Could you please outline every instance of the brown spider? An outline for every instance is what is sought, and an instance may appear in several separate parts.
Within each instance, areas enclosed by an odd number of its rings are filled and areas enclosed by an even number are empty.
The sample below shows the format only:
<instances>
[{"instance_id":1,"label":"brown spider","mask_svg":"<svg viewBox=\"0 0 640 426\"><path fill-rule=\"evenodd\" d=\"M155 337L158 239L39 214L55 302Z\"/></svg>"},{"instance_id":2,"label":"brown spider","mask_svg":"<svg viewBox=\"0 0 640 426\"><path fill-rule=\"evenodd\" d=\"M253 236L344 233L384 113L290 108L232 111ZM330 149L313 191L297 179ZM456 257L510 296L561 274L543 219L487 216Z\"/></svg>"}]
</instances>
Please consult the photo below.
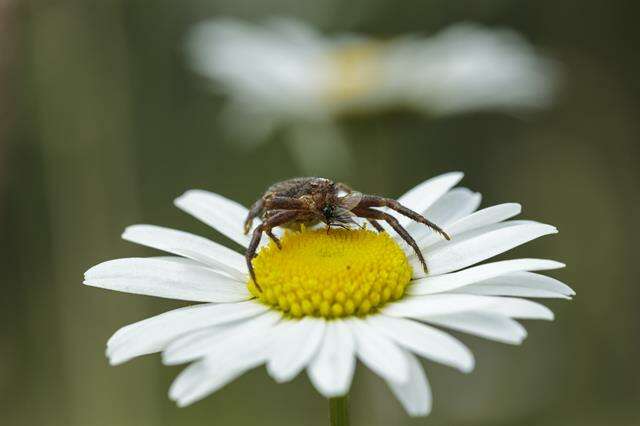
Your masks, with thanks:
<instances>
[{"instance_id":1,"label":"brown spider","mask_svg":"<svg viewBox=\"0 0 640 426\"><path fill-rule=\"evenodd\" d=\"M250 231L254 218L259 217L264 221L253 232L251 241L245 255L248 268L254 282L259 290L251 260L255 257L263 231L281 248L279 239L272 233L272 229L277 226L297 228L302 224L309 226L322 222L327 225L327 233L333 225L344 229L356 224L352 217L366 218L378 232L384 232L383 227L376 220L384 220L412 247L419 259L425 272L427 272L426 262L416 242L395 217L373 207L387 207L413 220L424 224L449 240L449 235L442 229L419 214L401 205L396 200L372 195L365 195L354 191L348 186L342 183L336 183L328 179L316 177L298 177L273 184L266 191L263 196L252 205L244 224L245 235ZM345 194L341 195L342 190Z\"/></svg>"}]
</instances>

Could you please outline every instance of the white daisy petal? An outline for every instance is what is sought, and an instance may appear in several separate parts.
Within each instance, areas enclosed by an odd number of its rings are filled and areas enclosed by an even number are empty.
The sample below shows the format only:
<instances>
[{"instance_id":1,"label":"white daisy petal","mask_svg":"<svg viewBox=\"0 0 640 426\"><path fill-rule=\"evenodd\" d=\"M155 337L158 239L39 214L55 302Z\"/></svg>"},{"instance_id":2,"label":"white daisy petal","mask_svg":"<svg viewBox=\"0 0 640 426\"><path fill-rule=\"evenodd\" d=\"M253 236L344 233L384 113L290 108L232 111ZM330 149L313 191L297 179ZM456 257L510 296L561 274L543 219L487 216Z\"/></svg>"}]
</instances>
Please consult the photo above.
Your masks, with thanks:
<instances>
[{"instance_id":1,"label":"white daisy petal","mask_svg":"<svg viewBox=\"0 0 640 426\"><path fill-rule=\"evenodd\" d=\"M438 200L422 214L422 215L448 232L449 225L462 217L465 217L474 212L481 202L481 194L472 192L466 188L454 188ZM426 240L430 237L437 241L443 239L442 236L423 224L412 221L405 226L407 230L418 243Z\"/></svg>"},{"instance_id":2,"label":"white daisy petal","mask_svg":"<svg viewBox=\"0 0 640 426\"><path fill-rule=\"evenodd\" d=\"M356 342L356 351L359 359L370 369L380 376L387 380L395 382L404 383L409 380L409 366L402 350L394 343L379 332L366 322L357 318L345 321L350 327Z\"/></svg>"},{"instance_id":3,"label":"white daisy petal","mask_svg":"<svg viewBox=\"0 0 640 426\"><path fill-rule=\"evenodd\" d=\"M178 264L193 266L200 267L206 266L202 262L191 259L185 257L177 256L152 256L150 257L144 257L147 259L155 259L162 260L168 262L174 262Z\"/></svg>"},{"instance_id":4,"label":"white daisy petal","mask_svg":"<svg viewBox=\"0 0 640 426\"><path fill-rule=\"evenodd\" d=\"M402 318L396 318L384 315L367 316L366 321L397 343L417 354L437 362L454 367L463 372L470 372L474 366L474 356L468 348L452 336L437 329L414 321Z\"/></svg>"},{"instance_id":5,"label":"white daisy petal","mask_svg":"<svg viewBox=\"0 0 640 426\"><path fill-rule=\"evenodd\" d=\"M228 365L220 365L214 371L208 366L205 360L200 361L191 365L177 378L175 383L180 386L171 387L169 395L172 400L174 400L179 407L185 407L194 403L204 398L222 388L242 375L247 371L260 365L264 361L257 356L250 360L243 360L245 363L241 365L237 362L229 362ZM175 389L183 390L181 392Z\"/></svg>"},{"instance_id":6,"label":"white daisy petal","mask_svg":"<svg viewBox=\"0 0 640 426\"><path fill-rule=\"evenodd\" d=\"M241 375L248 370L263 364L268 353L270 335L266 333L261 335L254 335L248 340L237 340L225 343L225 350L221 357L208 357L191 365L181 373L171 386L169 393L170 398L176 401L180 407L189 405L205 397L221 388Z\"/></svg>"},{"instance_id":7,"label":"white daisy petal","mask_svg":"<svg viewBox=\"0 0 640 426\"><path fill-rule=\"evenodd\" d=\"M553 312L545 306L529 300L516 298L506 297L478 296L481 297L491 298L495 303L481 309L481 311L502 315L517 319L553 320L554 316Z\"/></svg>"},{"instance_id":8,"label":"white daisy petal","mask_svg":"<svg viewBox=\"0 0 640 426\"><path fill-rule=\"evenodd\" d=\"M454 236L476 229L501 222L521 213L521 205L516 203L506 203L483 209L462 218L446 226L446 231L450 236ZM434 244L442 241L442 236L435 234L429 234L417 240L418 245L424 249Z\"/></svg>"},{"instance_id":9,"label":"white daisy petal","mask_svg":"<svg viewBox=\"0 0 640 426\"><path fill-rule=\"evenodd\" d=\"M454 188L445 194L426 210L420 213L431 221L444 228L456 221L473 213L479 206L481 202L481 194L472 191L466 188ZM422 224L412 221L407 225L407 229L417 241L425 236L433 232L427 227Z\"/></svg>"},{"instance_id":10,"label":"white daisy petal","mask_svg":"<svg viewBox=\"0 0 640 426\"><path fill-rule=\"evenodd\" d=\"M169 396L172 400L176 400L181 395L185 394L187 390L195 387L200 383L205 380L209 372L205 365L204 361L200 361L192 364L183 370L176 378L173 382L169 390Z\"/></svg>"},{"instance_id":11,"label":"white daisy petal","mask_svg":"<svg viewBox=\"0 0 640 426\"><path fill-rule=\"evenodd\" d=\"M551 277L529 272L514 272L508 274L502 275L456 289L455 292L470 294L474 294L496 296L508 296L542 298L559 298L570 299L575 293L569 286Z\"/></svg>"},{"instance_id":12,"label":"white daisy petal","mask_svg":"<svg viewBox=\"0 0 640 426\"><path fill-rule=\"evenodd\" d=\"M415 211L422 212L427 209L462 179L464 174L460 172L450 172L427 180L416 186L397 199L403 205ZM403 226L409 223L410 219L398 215L399 221Z\"/></svg>"},{"instance_id":13,"label":"white daisy petal","mask_svg":"<svg viewBox=\"0 0 640 426\"><path fill-rule=\"evenodd\" d=\"M172 261L161 258L125 258L104 262L93 267L85 272L84 284L96 287L125 292L181 300L207 302L230 302L248 300L251 296L245 285L226 275L206 267L191 264Z\"/></svg>"},{"instance_id":14,"label":"white daisy petal","mask_svg":"<svg viewBox=\"0 0 640 426\"><path fill-rule=\"evenodd\" d=\"M480 204L483 196L478 192L474 192L466 188L461 187L452 189L426 210L424 214L433 221L445 225L456 221L471 214L476 211Z\"/></svg>"},{"instance_id":15,"label":"white daisy petal","mask_svg":"<svg viewBox=\"0 0 640 426\"><path fill-rule=\"evenodd\" d=\"M236 252L205 238L185 232L152 225L134 225L126 228L121 238L132 242L190 258L227 273L241 281L246 281L247 275L247 269L244 257Z\"/></svg>"},{"instance_id":16,"label":"white daisy petal","mask_svg":"<svg viewBox=\"0 0 640 426\"><path fill-rule=\"evenodd\" d=\"M553 320L553 314L548 308L540 304L525 299L467 294L438 294L434 295L416 296L382 307L382 314L394 317L404 317L424 320L432 316L459 313L469 311L477 311L498 314L514 318L529 319L538 319ZM465 296L457 300L456 296Z\"/></svg>"},{"instance_id":17,"label":"white daisy petal","mask_svg":"<svg viewBox=\"0 0 640 426\"><path fill-rule=\"evenodd\" d=\"M534 239L550 234L557 233L557 229L553 226L531 222L519 222L493 225L493 230L484 228L466 233L442 244L437 244L429 248L425 254L430 275L437 275L461 269L495 256ZM421 268L414 268L416 278L420 278L425 275Z\"/></svg>"},{"instance_id":18,"label":"white daisy petal","mask_svg":"<svg viewBox=\"0 0 640 426\"><path fill-rule=\"evenodd\" d=\"M195 360L202 357L215 358L223 358L230 347L253 345L262 336L268 333L278 321L282 318L281 314L274 311L269 311L247 319L239 323L235 323L228 326L222 326L210 327L187 334L171 342L163 352L163 362L168 365L179 364Z\"/></svg>"},{"instance_id":19,"label":"white daisy petal","mask_svg":"<svg viewBox=\"0 0 640 426\"><path fill-rule=\"evenodd\" d=\"M536 259L515 259L510 260L494 262L473 267L457 272L442 275L430 276L414 280L407 290L409 294L418 295L434 294L452 290L510 273L522 271L548 270L565 267L562 263L550 260Z\"/></svg>"},{"instance_id":20,"label":"white daisy petal","mask_svg":"<svg viewBox=\"0 0 640 426\"><path fill-rule=\"evenodd\" d=\"M162 362L166 365L176 365L203 358L209 347L219 343L224 344L224 339L229 337L237 329L241 329L243 324L250 323L265 317L266 313L262 313L243 321L227 323L202 328L185 333L181 336L177 337L167 344L162 353Z\"/></svg>"},{"instance_id":21,"label":"white daisy petal","mask_svg":"<svg viewBox=\"0 0 640 426\"><path fill-rule=\"evenodd\" d=\"M316 354L324 336L326 323L323 319L318 319L311 317L306 317L298 321L291 320L282 322L285 326L280 332L275 335L271 353L267 365L267 370L270 376L280 383L290 381L302 371Z\"/></svg>"},{"instance_id":22,"label":"white daisy petal","mask_svg":"<svg viewBox=\"0 0 640 426\"><path fill-rule=\"evenodd\" d=\"M355 367L354 349L355 349L354 339L347 325L342 320L335 320L327 322L324 339L318 352L307 369L310 380L319 392L324 396L328 398L336 397L345 395L348 391L352 380Z\"/></svg>"},{"instance_id":23,"label":"white daisy petal","mask_svg":"<svg viewBox=\"0 0 640 426\"><path fill-rule=\"evenodd\" d=\"M207 327L218 325L249 318L264 312L269 308L261 304L251 301L229 304L204 304L186 307L174 310L128 325L118 330L109 340L107 344L107 355L113 365L120 364L135 357L160 351L164 349L171 341L186 333Z\"/></svg>"},{"instance_id":24,"label":"white daisy petal","mask_svg":"<svg viewBox=\"0 0 640 426\"><path fill-rule=\"evenodd\" d=\"M206 357L189 367L176 379L170 390L170 397L175 400L179 406L185 406L197 401L221 388L248 370L264 363L270 352L274 329L273 322L251 320L256 328L245 326L243 330L236 329L233 331L241 331L225 339L211 352L207 353ZM279 314L268 312L262 316L266 318L270 316L280 318ZM194 373L188 370L197 365Z\"/></svg>"},{"instance_id":25,"label":"white daisy petal","mask_svg":"<svg viewBox=\"0 0 640 426\"><path fill-rule=\"evenodd\" d=\"M487 339L510 344L519 344L523 341L527 334L523 326L514 320L501 315L482 312L461 312L450 314L429 316L424 318L425 321L436 325L450 328L459 331L479 336Z\"/></svg>"},{"instance_id":26,"label":"white daisy petal","mask_svg":"<svg viewBox=\"0 0 640 426\"><path fill-rule=\"evenodd\" d=\"M252 236L244 234L243 223L249 211L243 206L218 194L202 190L189 190L175 200L174 203L180 209L190 214L198 219L244 247L248 246Z\"/></svg>"},{"instance_id":27,"label":"white daisy petal","mask_svg":"<svg viewBox=\"0 0 640 426\"><path fill-rule=\"evenodd\" d=\"M409 370L409 380L406 382L401 382L387 381L388 386L410 416L425 416L430 413L432 406L432 396L430 387L425 373L418 359L412 354L406 350L402 350L404 356L407 362Z\"/></svg>"},{"instance_id":28,"label":"white daisy petal","mask_svg":"<svg viewBox=\"0 0 640 426\"><path fill-rule=\"evenodd\" d=\"M437 294L425 296L408 296L398 301L385 305L380 311L386 315L397 317L413 317L425 315L438 315L447 314L479 309L487 306L495 302L490 298L480 297L476 295L458 294Z\"/></svg>"},{"instance_id":29,"label":"white daisy petal","mask_svg":"<svg viewBox=\"0 0 640 426\"><path fill-rule=\"evenodd\" d=\"M521 213L522 209L521 205L517 203L505 203L498 205L488 207L473 213L458 220L453 224L451 225L449 229L452 235L455 235L485 226L504 221Z\"/></svg>"}]
</instances>

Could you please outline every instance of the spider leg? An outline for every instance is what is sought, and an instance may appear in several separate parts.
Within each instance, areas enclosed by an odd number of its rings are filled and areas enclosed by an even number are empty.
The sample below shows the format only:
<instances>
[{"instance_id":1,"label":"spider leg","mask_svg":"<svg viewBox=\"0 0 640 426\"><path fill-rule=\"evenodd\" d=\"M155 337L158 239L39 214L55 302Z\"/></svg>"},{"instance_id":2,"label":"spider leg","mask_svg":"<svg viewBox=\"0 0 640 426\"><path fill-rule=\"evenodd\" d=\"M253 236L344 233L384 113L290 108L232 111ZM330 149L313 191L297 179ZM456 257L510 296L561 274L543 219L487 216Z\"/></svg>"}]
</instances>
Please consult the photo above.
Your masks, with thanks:
<instances>
[{"instance_id":1,"label":"spider leg","mask_svg":"<svg viewBox=\"0 0 640 426\"><path fill-rule=\"evenodd\" d=\"M279 248L277 249L281 249L282 247L279 239L273 234L271 229L266 229L265 232L276 245Z\"/></svg>"},{"instance_id":2,"label":"spider leg","mask_svg":"<svg viewBox=\"0 0 640 426\"><path fill-rule=\"evenodd\" d=\"M288 222L295 218L300 212L292 209L287 211L282 211L268 218L253 231L252 238L245 254L245 258L250 275L259 291L262 291L256 279L252 263L252 260L256 255L257 248L261 239L262 232L266 232L269 236L272 228Z\"/></svg>"},{"instance_id":3,"label":"spider leg","mask_svg":"<svg viewBox=\"0 0 640 426\"><path fill-rule=\"evenodd\" d=\"M452 239L444 230L418 213L402 205L397 200L377 196L365 195L358 206L367 207L387 207L417 222L422 223L441 235L447 240Z\"/></svg>"},{"instance_id":4,"label":"spider leg","mask_svg":"<svg viewBox=\"0 0 640 426\"><path fill-rule=\"evenodd\" d=\"M264 206L268 210L300 210L308 208L308 201L305 197L297 198L293 197L277 196L273 196L266 198Z\"/></svg>"},{"instance_id":5,"label":"spider leg","mask_svg":"<svg viewBox=\"0 0 640 426\"><path fill-rule=\"evenodd\" d=\"M261 198L255 202L250 209L244 223L244 232L245 236L250 230L253 223L254 218L258 217L263 209L264 205L264 200L265 199Z\"/></svg>"},{"instance_id":6,"label":"spider leg","mask_svg":"<svg viewBox=\"0 0 640 426\"><path fill-rule=\"evenodd\" d=\"M374 219L367 219L370 224L379 232L385 232L384 228Z\"/></svg>"},{"instance_id":7,"label":"spider leg","mask_svg":"<svg viewBox=\"0 0 640 426\"><path fill-rule=\"evenodd\" d=\"M369 219L377 219L386 221L401 237L404 241L412 247L422 266L425 273L428 274L428 269L422 253L415 240L398 221L395 217L387 213L371 208L365 208L358 206L358 208L353 211L356 215Z\"/></svg>"},{"instance_id":8,"label":"spider leg","mask_svg":"<svg viewBox=\"0 0 640 426\"><path fill-rule=\"evenodd\" d=\"M273 196L269 194L254 202L250 210L244 224L244 233L246 234L250 231L254 218L258 217L264 210L288 210L303 209L307 208L306 203L302 200L296 198L277 196ZM273 237L272 238L278 245L277 238Z\"/></svg>"}]
</instances>

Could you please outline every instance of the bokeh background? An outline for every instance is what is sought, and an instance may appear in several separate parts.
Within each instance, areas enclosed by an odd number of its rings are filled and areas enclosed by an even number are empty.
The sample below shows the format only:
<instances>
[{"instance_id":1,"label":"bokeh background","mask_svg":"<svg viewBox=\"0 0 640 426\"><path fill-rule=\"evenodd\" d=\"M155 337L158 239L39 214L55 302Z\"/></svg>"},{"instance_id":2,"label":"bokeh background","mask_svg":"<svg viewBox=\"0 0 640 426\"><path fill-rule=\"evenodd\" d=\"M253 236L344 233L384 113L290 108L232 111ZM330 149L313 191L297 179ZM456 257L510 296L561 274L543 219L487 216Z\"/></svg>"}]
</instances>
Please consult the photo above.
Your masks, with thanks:
<instances>
[{"instance_id":1,"label":"bokeh background","mask_svg":"<svg viewBox=\"0 0 640 426\"><path fill-rule=\"evenodd\" d=\"M569 266L552 274L577 290L576 300L544 302L558 314L555 323L528 323L529 338L518 348L463 336L477 356L477 369L468 376L430 362L426 367L435 394L433 414L426 418L410 419L380 380L359 366L352 391L353 425L640 425L640 264L637 250L640 170L640 97L637 11L632 1L416 0L317 0L309 3L292 0L4 0L0 2L0 263L2 290L0 320L0 425L119 425L327 425L327 404L302 375L290 384L276 385L260 367L195 406L179 410L167 399L167 389L180 368L162 366L158 356L145 357L116 368L109 367L103 353L106 340L118 327L182 304L82 287L82 274L88 267L110 258L152 254L118 238L125 225L142 222L170 226L222 240L216 233L172 207L172 200L188 188L209 189L249 204L270 182L302 173L279 134L253 150L242 149L222 135L216 117L225 100L203 89L204 83L187 68L182 45L186 31L195 22L220 15L256 20L281 13L306 20L326 31L358 31L386 37L406 32L432 33L462 19L513 28L563 65L565 80L553 108L526 117L487 112L437 119L401 112L342 120L353 161L351 168L334 177L367 192L395 196L427 177L453 169L467 172L463 184L484 193L483 205L514 200L524 204L524 216L559 226L560 234L521 247L509 256L555 258Z\"/></svg>"}]
</instances>

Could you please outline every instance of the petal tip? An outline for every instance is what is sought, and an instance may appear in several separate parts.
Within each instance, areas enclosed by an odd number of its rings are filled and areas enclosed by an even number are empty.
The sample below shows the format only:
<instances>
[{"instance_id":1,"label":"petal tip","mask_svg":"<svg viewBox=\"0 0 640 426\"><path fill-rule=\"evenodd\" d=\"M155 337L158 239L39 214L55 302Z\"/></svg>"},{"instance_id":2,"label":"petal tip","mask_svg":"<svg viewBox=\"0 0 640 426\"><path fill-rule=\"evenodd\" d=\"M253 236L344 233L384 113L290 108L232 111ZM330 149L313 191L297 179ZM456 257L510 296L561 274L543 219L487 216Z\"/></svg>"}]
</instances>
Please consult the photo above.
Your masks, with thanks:
<instances>
[{"instance_id":1,"label":"petal tip","mask_svg":"<svg viewBox=\"0 0 640 426\"><path fill-rule=\"evenodd\" d=\"M266 369L268 374L276 383L280 384L285 383L290 381L294 378L293 376L292 378L290 374L284 374L277 371L271 364L267 364Z\"/></svg>"},{"instance_id":2,"label":"petal tip","mask_svg":"<svg viewBox=\"0 0 640 426\"><path fill-rule=\"evenodd\" d=\"M424 410L414 411L406 413L411 417L425 417L429 415L431 410L430 409L426 409Z\"/></svg>"},{"instance_id":3,"label":"petal tip","mask_svg":"<svg viewBox=\"0 0 640 426\"><path fill-rule=\"evenodd\" d=\"M197 197L208 192L198 189L189 189L184 192L179 196L174 199L174 205L179 206L185 202L195 197Z\"/></svg>"},{"instance_id":4,"label":"petal tip","mask_svg":"<svg viewBox=\"0 0 640 426\"><path fill-rule=\"evenodd\" d=\"M176 207L180 208L186 202L196 194L195 190L191 189L186 191L179 196L174 199L173 203Z\"/></svg>"},{"instance_id":5,"label":"petal tip","mask_svg":"<svg viewBox=\"0 0 640 426\"><path fill-rule=\"evenodd\" d=\"M147 229L156 227L154 225L144 224L133 224L133 225L126 226L121 235L121 239L128 240L131 235L136 233L137 232L146 228Z\"/></svg>"},{"instance_id":6,"label":"petal tip","mask_svg":"<svg viewBox=\"0 0 640 426\"><path fill-rule=\"evenodd\" d=\"M459 367L459 371L460 371L465 374L469 374L470 373L474 370L475 366L475 361L472 359L469 363L462 365Z\"/></svg>"},{"instance_id":7,"label":"petal tip","mask_svg":"<svg viewBox=\"0 0 640 426\"><path fill-rule=\"evenodd\" d=\"M101 264L99 264L91 267L84 272L83 277L84 279L83 284L87 285L91 285L87 282L89 280L96 270L100 265Z\"/></svg>"},{"instance_id":8,"label":"petal tip","mask_svg":"<svg viewBox=\"0 0 640 426\"><path fill-rule=\"evenodd\" d=\"M439 176L440 178L444 178L448 180L450 179L453 182L455 182L454 185L461 181L464 177L465 176L464 172L460 171L452 171Z\"/></svg>"},{"instance_id":9,"label":"petal tip","mask_svg":"<svg viewBox=\"0 0 640 426\"><path fill-rule=\"evenodd\" d=\"M130 358L123 357L119 357L112 354L113 355L107 355L108 357L108 361L110 366L118 366L125 363L130 360L128 359Z\"/></svg>"}]
</instances>

